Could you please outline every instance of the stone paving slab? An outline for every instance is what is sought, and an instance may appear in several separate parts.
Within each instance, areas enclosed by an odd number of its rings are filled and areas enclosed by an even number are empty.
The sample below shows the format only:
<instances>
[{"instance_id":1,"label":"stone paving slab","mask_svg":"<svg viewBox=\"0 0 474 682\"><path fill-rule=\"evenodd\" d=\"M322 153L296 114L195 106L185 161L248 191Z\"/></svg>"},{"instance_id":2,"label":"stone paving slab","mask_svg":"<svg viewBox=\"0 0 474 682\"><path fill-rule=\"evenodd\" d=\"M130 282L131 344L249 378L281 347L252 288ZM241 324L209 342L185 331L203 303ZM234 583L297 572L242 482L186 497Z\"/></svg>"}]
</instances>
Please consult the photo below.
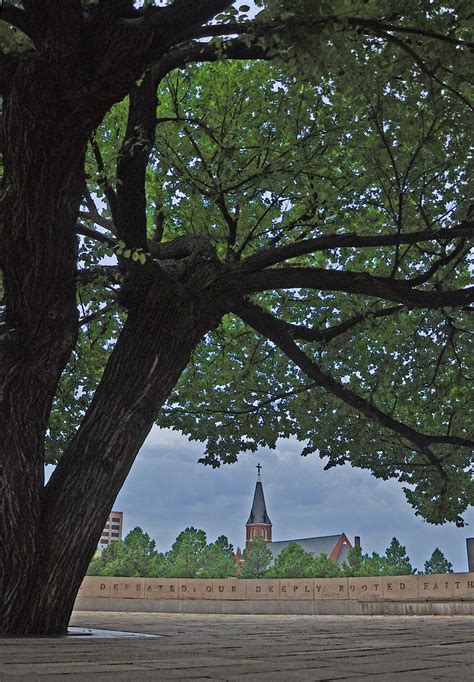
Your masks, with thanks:
<instances>
[{"instance_id":1,"label":"stone paving slab","mask_svg":"<svg viewBox=\"0 0 474 682\"><path fill-rule=\"evenodd\" d=\"M99 682L103 680L122 682L197 680L296 682L300 680L399 680L403 682L445 680L473 681L474 677L474 617L394 617L223 615L91 612L75 612L71 625L78 627L162 635L157 638L130 638L104 639L92 637L8 639L0 640L0 682L26 680Z\"/></svg>"}]
</instances>

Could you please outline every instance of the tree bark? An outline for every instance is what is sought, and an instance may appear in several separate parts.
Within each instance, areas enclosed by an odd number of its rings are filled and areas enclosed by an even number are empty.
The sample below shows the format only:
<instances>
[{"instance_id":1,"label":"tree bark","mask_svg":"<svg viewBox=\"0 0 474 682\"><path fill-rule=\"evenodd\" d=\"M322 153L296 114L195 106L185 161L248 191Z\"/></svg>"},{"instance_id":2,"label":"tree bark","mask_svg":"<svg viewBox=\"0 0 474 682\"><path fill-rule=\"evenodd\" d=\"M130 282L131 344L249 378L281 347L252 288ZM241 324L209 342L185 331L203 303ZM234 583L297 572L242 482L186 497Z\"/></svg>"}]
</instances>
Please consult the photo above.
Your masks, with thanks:
<instances>
[{"instance_id":1,"label":"tree bark","mask_svg":"<svg viewBox=\"0 0 474 682\"><path fill-rule=\"evenodd\" d=\"M53 20L42 14L38 14L36 49L17 62L12 79L0 79L3 99L2 138L4 172L0 189L0 264L7 296L0 334L0 611L0 634L64 633L77 591L113 502L158 411L188 361L194 347L213 321L200 307L196 292L153 272L142 290L127 286L126 307L132 310L87 416L48 485L44 487L44 439L54 394L77 339L78 317L76 302L77 239L74 232L84 183L84 158L87 141L111 105L125 96L148 63L151 40L157 60L178 39L184 23L176 20L165 34L149 26L121 25L114 13L95 15L94 24L82 23L81 3L75 1ZM209 0L195 19L196 27L226 0ZM32 3L28 11L42 12L42 4ZM140 268L133 268L133 280L142 279ZM96 39L104 18L100 42Z\"/></svg>"},{"instance_id":2,"label":"tree bark","mask_svg":"<svg viewBox=\"0 0 474 682\"><path fill-rule=\"evenodd\" d=\"M0 565L0 632L21 631L19 619L24 617L24 602L49 542L43 518L45 498L44 479L44 439L53 400L59 380L76 342L78 327L78 311L76 303L77 241L75 230L84 181L84 157L88 138L108 107L108 102L92 103L81 121L66 86L74 67L63 64L55 70L53 62L39 58L21 62L4 98L3 127L3 156L4 168L0 196L0 265L7 294L0 339L0 545L2 549Z\"/></svg>"},{"instance_id":3,"label":"tree bark","mask_svg":"<svg viewBox=\"0 0 474 682\"><path fill-rule=\"evenodd\" d=\"M36 71L24 63L6 100L4 115L4 174L0 199L0 261L7 297L0 347L0 545L9 550L3 552L0 567L0 628L9 629L17 595L32 578L34 570L33 560L42 536L40 520L44 479L43 444L52 402L60 376L75 344L77 332L76 275L77 242L74 231L83 178L83 163L87 134L72 126L66 138L61 132L65 118L45 92L40 94Z\"/></svg>"},{"instance_id":4,"label":"tree bark","mask_svg":"<svg viewBox=\"0 0 474 682\"><path fill-rule=\"evenodd\" d=\"M10 601L3 627L10 634L60 634L66 631L76 595L97 545L108 514L140 448L156 418L159 409L169 395L190 358L192 352L207 331L218 323L218 318L198 296L158 275L141 307L131 312L113 351L98 389L81 426L45 488L38 530L42 541L36 545L34 557L29 560L33 568L25 579L25 557L17 557L10 567L14 574L22 576L22 590L16 589L16 598Z\"/></svg>"}]
</instances>

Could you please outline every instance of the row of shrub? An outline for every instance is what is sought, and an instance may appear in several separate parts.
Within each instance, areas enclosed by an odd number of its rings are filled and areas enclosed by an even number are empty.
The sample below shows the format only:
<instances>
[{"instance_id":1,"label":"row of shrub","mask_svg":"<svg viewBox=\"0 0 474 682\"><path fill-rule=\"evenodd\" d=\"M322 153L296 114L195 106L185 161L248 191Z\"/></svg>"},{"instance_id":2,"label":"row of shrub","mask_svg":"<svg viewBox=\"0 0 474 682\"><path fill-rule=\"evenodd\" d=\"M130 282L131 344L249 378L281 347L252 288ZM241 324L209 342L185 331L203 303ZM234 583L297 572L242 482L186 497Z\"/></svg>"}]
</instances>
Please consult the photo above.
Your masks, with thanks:
<instances>
[{"instance_id":1,"label":"row of shrub","mask_svg":"<svg viewBox=\"0 0 474 682\"><path fill-rule=\"evenodd\" d=\"M418 573L409 560L405 547L394 537L383 555L363 553L359 547L349 550L347 561L340 565L325 555L314 556L296 543L291 543L274 559L264 539L259 536L254 539L248 551L243 553L244 565L236 564L234 548L223 534L213 543L207 543L206 533L193 527L187 528L178 535L169 552L161 553L156 550L156 542L138 526L129 533L123 541L113 542L91 561L87 575L110 576L191 578L223 578L237 576L244 578L310 578L397 575L406 575ZM437 547L420 573L452 573L454 568Z\"/></svg>"},{"instance_id":2,"label":"row of shrub","mask_svg":"<svg viewBox=\"0 0 474 682\"><path fill-rule=\"evenodd\" d=\"M338 564L325 555L314 556L296 543L289 543L274 559L263 538L258 537L253 542L241 574L242 577L257 578L304 578L382 576L407 575L414 574L418 571L413 567L407 554L406 548L394 537L383 556L376 553L364 554L359 546L349 550L347 559L343 564ZM446 560L441 551L436 547L430 559L425 562L423 571L417 573L448 573L453 572L452 564Z\"/></svg>"}]
</instances>

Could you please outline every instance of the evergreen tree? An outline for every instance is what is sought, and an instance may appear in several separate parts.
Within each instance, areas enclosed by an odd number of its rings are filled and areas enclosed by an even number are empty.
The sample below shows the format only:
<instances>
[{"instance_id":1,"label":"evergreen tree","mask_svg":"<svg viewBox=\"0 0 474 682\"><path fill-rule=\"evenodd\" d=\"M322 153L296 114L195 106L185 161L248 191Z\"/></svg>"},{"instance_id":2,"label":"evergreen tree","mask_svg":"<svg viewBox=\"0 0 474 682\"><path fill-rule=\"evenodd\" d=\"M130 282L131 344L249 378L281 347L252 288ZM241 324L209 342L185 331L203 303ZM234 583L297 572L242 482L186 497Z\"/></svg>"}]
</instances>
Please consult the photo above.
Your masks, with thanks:
<instances>
[{"instance_id":1,"label":"evergreen tree","mask_svg":"<svg viewBox=\"0 0 474 682\"><path fill-rule=\"evenodd\" d=\"M299 578L312 577L314 573L314 558L312 554L304 550L302 546L292 541L277 555L271 568L268 572L267 577L272 578Z\"/></svg>"},{"instance_id":2,"label":"evergreen tree","mask_svg":"<svg viewBox=\"0 0 474 682\"><path fill-rule=\"evenodd\" d=\"M384 555L385 571L385 575L409 575L415 573L415 569L411 566L410 560L406 552L406 547L401 545L397 538L393 537L391 542Z\"/></svg>"},{"instance_id":3,"label":"evergreen tree","mask_svg":"<svg viewBox=\"0 0 474 682\"><path fill-rule=\"evenodd\" d=\"M101 555L94 558L89 565L87 575L142 577L177 577L190 578L194 577L223 578L235 575L235 565L233 548L226 537L222 535L212 544L206 545L206 532L191 527L187 528L178 535L170 551L166 555L156 552L156 542L138 526L128 534L123 541L112 542L102 551Z\"/></svg>"},{"instance_id":4,"label":"evergreen tree","mask_svg":"<svg viewBox=\"0 0 474 682\"><path fill-rule=\"evenodd\" d=\"M233 554L229 549L233 546L218 541L222 538L227 539L223 535L215 543L207 545L204 550L201 557L201 565L198 571L198 577L207 578L227 578L236 574L236 566Z\"/></svg>"},{"instance_id":5,"label":"evergreen tree","mask_svg":"<svg viewBox=\"0 0 474 682\"><path fill-rule=\"evenodd\" d=\"M248 550L245 554L245 563L241 573L241 578L261 578L265 577L272 561L273 556L267 545L267 543L263 537L258 534L251 542Z\"/></svg>"},{"instance_id":6,"label":"evergreen tree","mask_svg":"<svg viewBox=\"0 0 474 682\"><path fill-rule=\"evenodd\" d=\"M123 541L113 541L96 556L92 560L89 565L86 575L97 576L107 575L105 572L109 564L118 559L122 551Z\"/></svg>"},{"instance_id":7,"label":"evergreen tree","mask_svg":"<svg viewBox=\"0 0 474 682\"><path fill-rule=\"evenodd\" d=\"M233 558L234 556L234 549L233 544L229 543L228 538L224 535L220 535L216 540L215 545L219 547L223 552Z\"/></svg>"},{"instance_id":8,"label":"evergreen tree","mask_svg":"<svg viewBox=\"0 0 474 682\"><path fill-rule=\"evenodd\" d=\"M348 556L348 561L344 563L342 569L345 575L349 577L363 577L387 575L387 565L384 557L382 557L377 553L367 554L363 554L360 548L356 547L349 551Z\"/></svg>"},{"instance_id":9,"label":"evergreen tree","mask_svg":"<svg viewBox=\"0 0 474 682\"><path fill-rule=\"evenodd\" d=\"M202 530L192 527L188 527L178 535L170 551L166 555L166 563L165 572L168 577L173 577L192 578L197 577L202 566L203 556L206 546L206 533Z\"/></svg>"},{"instance_id":10,"label":"evergreen tree","mask_svg":"<svg viewBox=\"0 0 474 682\"><path fill-rule=\"evenodd\" d=\"M101 555L93 559L86 574L91 575L140 577L148 577L152 575L156 575L163 560L163 556L158 554L155 541L138 526L128 533L123 541L112 542L103 550Z\"/></svg>"},{"instance_id":11,"label":"evergreen tree","mask_svg":"<svg viewBox=\"0 0 474 682\"><path fill-rule=\"evenodd\" d=\"M314 558L313 562L312 573L313 577L323 578L338 577L342 574L342 570L340 566L333 560L325 554L320 554Z\"/></svg>"},{"instance_id":12,"label":"evergreen tree","mask_svg":"<svg viewBox=\"0 0 474 682\"><path fill-rule=\"evenodd\" d=\"M361 570L363 561L362 551L360 547L352 547L349 551L347 557L347 561L343 563L342 570L346 576L356 576L360 575Z\"/></svg>"},{"instance_id":13,"label":"evergreen tree","mask_svg":"<svg viewBox=\"0 0 474 682\"><path fill-rule=\"evenodd\" d=\"M453 568L452 563L447 560L444 555L438 547L436 547L431 556L430 559L425 562L424 567L424 573L428 574L453 573Z\"/></svg>"},{"instance_id":14,"label":"evergreen tree","mask_svg":"<svg viewBox=\"0 0 474 682\"><path fill-rule=\"evenodd\" d=\"M374 552L371 555L367 554L363 555L363 559L360 571L358 575L362 577L377 576L388 575L392 573L387 573L386 562L384 557L381 557L378 553Z\"/></svg>"}]
</instances>

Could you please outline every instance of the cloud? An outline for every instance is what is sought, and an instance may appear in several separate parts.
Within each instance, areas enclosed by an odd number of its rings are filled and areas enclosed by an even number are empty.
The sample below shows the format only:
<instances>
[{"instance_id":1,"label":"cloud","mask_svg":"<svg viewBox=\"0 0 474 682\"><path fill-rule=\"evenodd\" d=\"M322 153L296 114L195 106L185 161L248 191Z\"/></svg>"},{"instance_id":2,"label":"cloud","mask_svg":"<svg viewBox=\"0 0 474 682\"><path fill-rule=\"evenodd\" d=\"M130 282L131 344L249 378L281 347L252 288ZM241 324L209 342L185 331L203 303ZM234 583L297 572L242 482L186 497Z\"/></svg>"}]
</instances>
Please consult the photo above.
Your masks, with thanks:
<instances>
[{"instance_id":1,"label":"cloud","mask_svg":"<svg viewBox=\"0 0 474 682\"><path fill-rule=\"evenodd\" d=\"M113 508L124 511L126 531L138 525L154 537L160 550L168 549L179 532L188 526L203 528L211 541L221 534L227 535L234 546L245 544L245 527L252 501L256 476L256 462L263 464L262 477L268 512L273 524L274 540L345 532L352 541L355 534L361 536L364 550L383 553L394 535L406 546L413 563L420 569L435 547L439 546L458 571L467 570L465 538L474 534L470 529L457 529L451 523L444 526L430 526L415 516L405 499L398 482L377 480L367 472L346 466L324 471L324 462L317 456L299 457L300 444L291 439L279 441L275 451L263 449L256 454L243 454L237 463L215 470L197 463L203 449L201 443L191 443L178 432L155 427L146 441ZM474 519L471 511L467 516Z\"/></svg>"}]
</instances>

